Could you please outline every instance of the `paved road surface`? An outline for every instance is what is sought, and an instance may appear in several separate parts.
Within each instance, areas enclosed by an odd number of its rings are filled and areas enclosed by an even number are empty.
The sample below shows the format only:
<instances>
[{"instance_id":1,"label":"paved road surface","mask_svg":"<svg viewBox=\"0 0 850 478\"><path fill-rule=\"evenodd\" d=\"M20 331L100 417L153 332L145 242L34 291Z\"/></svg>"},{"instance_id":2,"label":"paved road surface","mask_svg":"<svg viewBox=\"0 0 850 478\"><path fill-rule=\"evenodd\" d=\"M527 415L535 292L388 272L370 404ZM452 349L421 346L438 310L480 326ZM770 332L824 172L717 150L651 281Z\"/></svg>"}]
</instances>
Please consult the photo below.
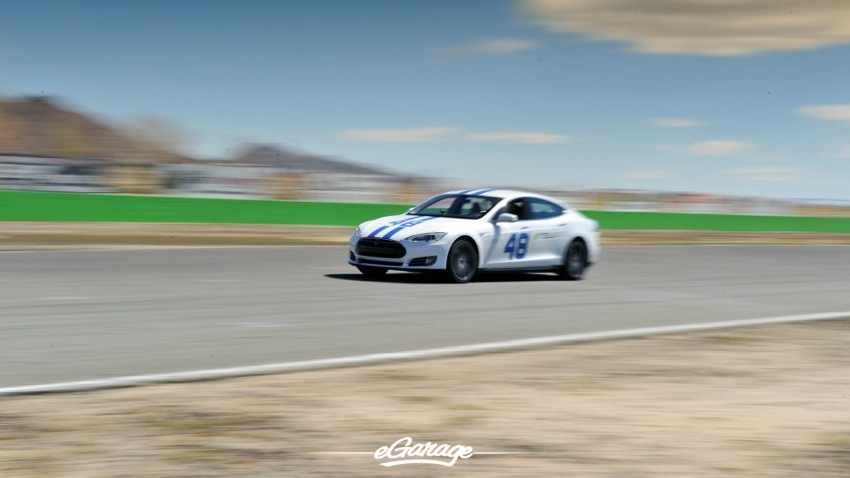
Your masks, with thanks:
<instances>
[{"instance_id":1,"label":"paved road surface","mask_svg":"<svg viewBox=\"0 0 850 478\"><path fill-rule=\"evenodd\" d=\"M494 276L466 285L443 283L424 275L391 273L381 281L366 281L345 262L347 251L339 247L219 248L0 253L0 388L131 375L162 373L411 350L594 331L850 310L850 246L688 246L684 247L608 247L603 252L603 261L581 282L565 282L552 275Z\"/></svg>"}]
</instances>

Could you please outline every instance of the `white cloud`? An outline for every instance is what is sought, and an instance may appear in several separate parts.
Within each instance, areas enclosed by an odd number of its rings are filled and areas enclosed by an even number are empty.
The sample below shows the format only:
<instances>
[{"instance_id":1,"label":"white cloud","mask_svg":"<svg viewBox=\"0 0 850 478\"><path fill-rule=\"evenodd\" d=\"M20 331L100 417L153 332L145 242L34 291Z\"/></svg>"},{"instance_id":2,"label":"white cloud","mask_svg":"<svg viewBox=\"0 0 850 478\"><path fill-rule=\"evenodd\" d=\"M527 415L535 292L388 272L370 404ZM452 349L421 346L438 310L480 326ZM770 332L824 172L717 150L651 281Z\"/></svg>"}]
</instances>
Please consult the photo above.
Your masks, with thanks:
<instances>
[{"instance_id":1,"label":"white cloud","mask_svg":"<svg viewBox=\"0 0 850 478\"><path fill-rule=\"evenodd\" d=\"M563 143L571 140L570 136L541 133L525 132L485 132L481 133L469 133L465 138L475 141L496 141L520 143L531 144L542 144Z\"/></svg>"},{"instance_id":2,"label":"white cloud","mask_svg":"<svg viewBox=\"0 0 850 478\"><path fill-rule=\"evenodd\" d=\"M805 106L797 109L797 113L803 116L820 119L833 121L837 121L846 123L850 123L850 104L835 104L832 105Z\"/></svg>"},{"instance_id":3,"label":"white cloud","mask_svg":"<svg viewBox=\"0 0 850 478\"><path fill-rule=\"evenodd\" d=\"M800 174L804 173L806 169L787 167L759 167L755 168L748 168L733 170L732 173L745 179L753 181L764 182L785 182L792 181L798 178Z\"/></svg>"},{"instance_id":4,"label":"white cloud","mask_svg":"<svg viewBox=\"0 0 850 478\"><path fill-rule=\"evenodd\" d=\"M832 45L850 43L850 3L846 0L822 0L810 1L788 0L640 0L520 0L520 9L535 22L554 32L580 35L588 39L626 42L634 51L653 54L688 54L718 56L745 55L767 51L812 49Z\"/></svg>"},{"instance_id":5,"label":"white cloud","mask_svg":"<svg viewBox=\"0 0 850 478\"><path fill-rule=\"evenodd\" d=\"M665 128L687 128L700 126L704 124L703 122L684 118L653 118L648 120L649 124L654 127Z\"/></svg>"},{"instance_id":6,"label":"white cloud","mask_svg":"<svg viewBox=\"0 0 850 478\"><path fill-rule=\"evenodd\" d=\"M493 54L510 54L535 49L541 47L538 42L531 40L515 38L488 38L486 39L478 39L466 44L452 47L444 48L442 52L449 55L470 55Z\"/></svg>"},{"instance_id":7,"label":"white cloud","mask_svg":"<svg viewBox=\"0 0 850 478\"><path fill-rule=\"evenodd\" d=\"M635 171L625 174L625 178L630 179L649 180L666 178L670 176L670 173L666 171L656 170L646 170L644 171Z\"/></svg>"},{"instance_id":8,"label":"white cloud","mask_svg":"<svg viewBox=\"0 0 850 478\"><path fill-rule=\"evenodd\" d=\"M699 156L718 157L733 156L747 150L751 147L750 143L739 141L706 141L695 143L681 150L687 154Z\"/></svg>"},{"instance_id":9,"label":"white cloud","mask_svg":"<svg viewBox=\"0 0 850 478\"><path fill-rule=\"evenodd\" d=\"M406 129L389 129L367 130L359 130L347 132L342 135L343 139L362 142L391 143L423 143L443 141L447 140L449 136L458 131L456 128L444 127L426 127L428 128Z\"/></svg>"}]
</instances>

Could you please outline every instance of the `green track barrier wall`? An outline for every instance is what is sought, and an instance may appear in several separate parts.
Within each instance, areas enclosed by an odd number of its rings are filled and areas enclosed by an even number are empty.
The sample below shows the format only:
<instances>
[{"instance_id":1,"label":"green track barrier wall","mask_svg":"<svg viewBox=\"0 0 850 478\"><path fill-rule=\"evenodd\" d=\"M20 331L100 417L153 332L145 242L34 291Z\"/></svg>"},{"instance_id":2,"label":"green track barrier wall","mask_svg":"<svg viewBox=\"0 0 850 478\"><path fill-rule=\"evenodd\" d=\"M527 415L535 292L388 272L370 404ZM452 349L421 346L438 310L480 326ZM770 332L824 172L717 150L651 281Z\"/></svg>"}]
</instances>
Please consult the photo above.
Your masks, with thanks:
<instances>
[{"instance_id":1,"label":"green track barrier wall","mask_svg":"<svg viewBox=\"0 0 850 478\"><path fill-rule=\"evenodd\" d=\"M585 211L586 215L598 221L603 229L652 230L690 230L736 232L804 232L827 233L850 233L850 218L801 217L783 216L759 216L737 215L669 213L638 212Z\"/></svg>"},{"instance_id":2,"label":"green track barrier wall","mask_svg":"<svg viewBox=\"0 0 850 478\"><path fill-rule=\"evenodd\" d=\"M120 222L213 223L258 224L336 225L352 226L379 216L404 213L409 206L289 201L187 198L153 196L137 196L0 191L0 221Z\"/></svg>"},{"instance_id":3,"label":"green track barrier wall","mask_svg":"<svg viewBox=\"0 0 850 478\"><path fill-rule=\"evenodd\" d=\"M34 192L0 191L0 221L113 222L194 223L273 224L304 225L353 226L377 217L403 213L409 205L392 205L287 201L214 199ZM784 231L795 232L850 233L850 218L754 216L633 212L585 211L588 216L600 222L602 229L695 230L749 232Z\"/></svg>"}]
</instances>

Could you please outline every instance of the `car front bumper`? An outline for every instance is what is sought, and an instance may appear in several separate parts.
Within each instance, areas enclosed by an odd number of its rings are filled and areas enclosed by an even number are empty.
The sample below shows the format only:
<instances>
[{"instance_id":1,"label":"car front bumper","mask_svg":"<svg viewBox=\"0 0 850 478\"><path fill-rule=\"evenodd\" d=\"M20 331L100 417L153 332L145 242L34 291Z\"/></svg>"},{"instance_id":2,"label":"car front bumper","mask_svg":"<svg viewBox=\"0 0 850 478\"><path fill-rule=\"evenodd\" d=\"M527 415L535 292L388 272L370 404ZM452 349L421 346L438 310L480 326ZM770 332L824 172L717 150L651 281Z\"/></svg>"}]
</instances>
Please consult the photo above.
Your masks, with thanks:
<instances>
[{"instance_id":1,"label":"car front bumper","mask_svg":"<svg viewBox=\"0 0 850 478\"><path fill-rule=\"evenodd\" d=\"M431 242L389 241L385 245L386 253L377 248L370 245L366 246L362 244L358 248L358 242L361 238L353 235L349 243L349 255L348 264L355 266L365 266L408 271L432 271L445 270L448 246L442 241Z\"/></svg>"}]
</instances>

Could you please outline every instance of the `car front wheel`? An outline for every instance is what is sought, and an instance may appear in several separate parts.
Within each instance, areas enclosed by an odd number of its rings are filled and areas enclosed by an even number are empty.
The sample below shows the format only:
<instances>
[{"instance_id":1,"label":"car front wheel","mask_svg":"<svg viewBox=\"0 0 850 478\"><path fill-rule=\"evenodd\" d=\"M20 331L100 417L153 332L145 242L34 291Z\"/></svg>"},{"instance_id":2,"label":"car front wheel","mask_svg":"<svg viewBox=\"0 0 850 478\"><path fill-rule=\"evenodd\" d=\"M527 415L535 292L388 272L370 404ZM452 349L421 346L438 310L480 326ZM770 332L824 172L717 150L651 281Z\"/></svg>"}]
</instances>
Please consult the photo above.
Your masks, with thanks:
<instances>
[{"instance_id":1,"label":"car front wheel","mask_svg":"<svg viewBox=\"0 0 850 478\"><path fill-rule=\"evenodd\" d=\"M453 244L448 255L447 270L447 274L450 280L459 283L466 283L472 280L477 271L478 255L474 245L468 239L460 239Z\"/></svg>"},{"instance_id":2,"label":"car front wheel","mask_svg":"<svg viewBox=\"0 0 850 478\"><path fill-rule=\"evenodd\" d=\"M565 256L565 262L562 268L559 272L562 277L568 280L579 280L583 279L587 267L588 253L586 244L580 240L575 240L568 246Z\"/></svg>"}]
</instances>

